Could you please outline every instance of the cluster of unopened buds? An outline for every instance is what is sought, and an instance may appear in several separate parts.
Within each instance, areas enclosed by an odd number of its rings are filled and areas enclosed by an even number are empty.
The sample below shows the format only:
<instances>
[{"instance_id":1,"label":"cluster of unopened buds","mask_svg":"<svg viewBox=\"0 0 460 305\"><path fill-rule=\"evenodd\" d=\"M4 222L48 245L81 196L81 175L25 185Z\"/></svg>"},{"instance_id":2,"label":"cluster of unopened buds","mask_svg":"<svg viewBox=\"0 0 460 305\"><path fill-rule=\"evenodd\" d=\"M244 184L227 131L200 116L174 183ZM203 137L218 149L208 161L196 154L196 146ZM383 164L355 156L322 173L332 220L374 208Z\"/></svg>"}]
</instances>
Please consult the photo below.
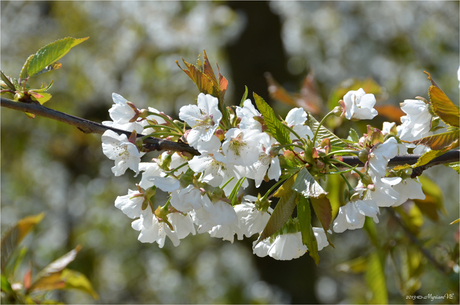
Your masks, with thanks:
<instances>
[{"instance_id":1,"label":"cluster of unopened buds","mask_svg":"<svg viewBox=\"0 0 460 305\"><path fill-rule=\"evenodd\" d=\"M241 239L262 233L274 211L270 206L274 199L273 192L301 169L306 169L317 180L332 172L336 174L346 167L341 173L349 176L346 204L340 207L337 217L331 223L331 230L318 227L312 227L318 251L329 245L327 234L338 233L363 227L366 215L378 223L379 208L399 206L408 199L425 199L420 182L404 171L391 171L388 167L388 161L396 156L427 151L427 146L406 143L430 135L433 117L430 113L427 102L423 100L405 100L400 107L407 114L401 118L402 125L385 122L381 130L369 126L366 134L358 139L348 139L349 146L345 150L331 151L331 139L318 136L319 127L313 128L308 122L310 115L301 108L293 108L281 122L286 127L291 143L281 145L272 132L268 132L267 122L248 98L240 106L228 107L227 122L223 124L223 114L219 109L218 98L208 94L199 93L197 103L181 107L178 121L153 108L140 110L121 96L113 93L114 104L109 111L112 121L102 123L108 126L132 132L131 137L108 130L102 136L103 153L110 159L115 161L112 171L115 176L121 176L129 168L137 174L142 173L141 181L126 195L117 197L114 205L133 220L132 228L139 232L138 241L150 243L156 242L163 248L167 235L176 247L187 235L208 232L211 236L233 242L235 237ZM299 220L291 218L273 234L261 236L254 242L253 253L261 257L269 256L279 260L288 260L300 257L309 250L302 238ZM340 115L350 120L369 120L377 116L375 96L360 89L347 93L330 115ZM187 143L198 151L199 156L184 152L165 151L151 161L140 161L145 152L142 140L148 136ZM271 189L263 195L245 195L244 190L250 185L251 180L257 189L264 182L273 180ZM352 167L340 162L340 156L347 155L359 156L365 167ZM169 194L166 204L155 207L152 199L158 189ZM318 182L310 185L316 195L327 194Z\"/></svg>"}]
</instances>

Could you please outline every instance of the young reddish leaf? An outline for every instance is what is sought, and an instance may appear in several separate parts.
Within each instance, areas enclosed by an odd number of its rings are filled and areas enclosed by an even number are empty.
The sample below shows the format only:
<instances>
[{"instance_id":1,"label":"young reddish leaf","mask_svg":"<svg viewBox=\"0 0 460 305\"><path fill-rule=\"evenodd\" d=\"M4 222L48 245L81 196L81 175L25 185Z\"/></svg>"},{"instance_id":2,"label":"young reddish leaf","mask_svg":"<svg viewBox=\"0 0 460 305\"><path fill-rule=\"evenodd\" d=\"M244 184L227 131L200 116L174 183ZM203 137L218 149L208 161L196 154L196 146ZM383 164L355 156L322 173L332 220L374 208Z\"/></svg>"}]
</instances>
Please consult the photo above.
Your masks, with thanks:
<instances>
[{"instance_id":1,"label":"young reddish leaf","mask_svg":"<svg viewBox=\"0 0 460 305\"><path fill-rule=\"evenodd\" d=\"M28 292L35 291L44 291L58 289L79 289L92 295L96 299L98 299L98 295L93 289L87 278L82 274L76 271L66 269L67 265L74 260L81 247L82 246L77 246L77 247L63 256L56 260L40 271L35 281L28 290Z\"/></svg>"},{"instance_id":2,"label":"young reddish leaf","mask_svg":"<svg viewBox=\"0 0 460 305\"><path fill-rule=\"evenodd\" d=\"M288 220L291 216L293 212L298 200L296 192L292 192L285 193L279 200L271 216L262 232L259 237L258 242L263 240L268 237L269 237L279 230Z\"/></svg>"},{"instance_id":3,"label":"young reddish leaf","mask_svg":"<svg viewBox=\"0 0 460 305\"><path fill-rule=\"evenodd\" d=\"M221 75L219 66L216 64L218 68L219 88L219 97L223 102L225 94L228 86L228 81L225 77Z\"/></svg>"},{"instance_id":4,"label":"young reddish leaf","mask_svg":"<svg viewBox=\"0 0 460 305\"><path fill-rule=\"evenodd\" d=\"M183 69L176 60L176 63L180 69L185 72L196 85L199 91L205 94L215 95L214 94L213 84L212 80L199 69L194 65L187 62L183 59L183 61L187 68L187 70Z\"/></svg>"},{"instance_id":5,"label":"young reddish leaf","mask_svg":"<svg viewBox=\"0 0 460 305\"><path fill-rule=\"evenodd\" d=\"M44 213L39 213L41 214L26 217L18 221L15 226L8 230L2 238L1 243L1 267L2 273L6 266L11 255L18 245L22 240L44 217Z\"/></svg>"},{"instance_id":6,"label":"young reddish leaf","mask_svg":"<svg viewBox=\"0 0 460 305\"><path fill-rule=\"evenodd\" d=\"M277 83L269 72L268 72L264 74L264 75L268 84L268 91L270 95L270 98L286 104L290 106L297 106L296 100L278 83Z\"/></svg>"},{"instance_id":7,"label":"young reddish leaf","mask_svg":"<svg viewBox=\"0 0 460 305\"><path fill-rule=\"evenodd\" d=\"M32 268L29 268L24 275L23 281L24 287L26 290L30 288L32 281Z\"/></svg>"},{"instance_id":8,"label":"young reddish leaf","mask_svg":"<svg viewBox=\"0 0 460 305\"><path fill-rule=\"evenodd\" d=\"M72 48L81 43L89 38L89 37L82 38L78 39L70 37L68 37L55 41L49 44L38 50L31 60L29 65L27 69L28 71L28 76L30 77L40 72L44 69L50 65L54 63L68 53Z\"/></svg>"},{"instance_id":9,"label":"young reddish leaf","mask_svg":"<svg viewBox=\"0 0 460 305\"><path fill-rule=\"evenodd\" d=\"M324 194L317 198L312 197L310 198L314 211L321 223L323 228L326 233L328 229L329 230L332 219L332 208L329 200L326 196L325 194Z\"/></svg>"},{"instance_id":10,"label":"young reddish leaf","mask_svg":"<svg viewBox=\"0 0 460 305\"><path fill-rule=\"evenodd\" d=\"M445 123L451 126L459 127L460 121L460 114L459 109L447 96L431 78L431 76L429 73L425 72L432 84L429 89L429 96L432 106L433 110L438 117Z\"/></svg>"},{"instance_id":11,"label":"young reddish leaf","mask_svg":"<svg viewBox=\"0 0 460 305\"><path fill-rule=\"evenodd\" d=\"M374 108L378 111L378 115L381 116L385 117L391 122L396 122L397 124L401 124L400 117L407 115L401 109L401 108L394 105L383 105L379 106L375 106Z\"/></svg>"},{"instance_id":12,"label":"young reddish leaf","mask_svg":"<svg viewBox=\"0 0 460 305\"><path fill-rule=\"evenodd\" d=\"M204 53L204 62L202 71L203 71L205 75L209 77L213 84L213 85L217 86L218 84L218 83L211 65L208 59L207 55L205 51L203 51Z\"/></svg>"},{"instance_id":13,"label":"young reddish leaf","mask_svg":"<svg viewBox=\"0 0 460 305\"><path fill-rule=\"evenodd\" d=\"M301 107L305 109L305 110L314 114L319 114L321 110L320 106L322 102L317 90L316 83L314 80L313 74L309 73L305 78L301 87L300 94L290 94L273 78L271 74L267 72L264 75L268 84L268 90L271 99L284 103L290 106Z\"/></svg>"},{"instance_id":14,"label":"young reddish leaf","mask_svg":"<svg viewBox=\"0 0 460 305\"><path fill-rule=\"evenodd\" d=\"M425 153L421 156L419 158L416 163L417 164L412 165L412 168L414 168L425 165L434 159L442 155L448 151L452 149L456 148L459 146L459 142L457 138L454 142L453 142L448 146L441 150L431 150Z\"/></svg>"},{"instance_id":15,"label":"young reddish leaf","mask_svg":"<svg viewBox=\"0 0 460 305\"><path fill-rule=\"evenodd\" d=\"M51 263L38 273L36 281L32 285L31 290L42 290L42 282L44 285L48 283L48 276L55 274L60 274L62 270L64 270L68 264L72 262L75 258L82 246L78 245L77 247L56 260Z\"/></svg>"},{"instance_id":16,"label":"young reddish leaf","mask_svg":"<svg viewBox=\"0 0 460 305\"><path fill-rule=\"evenodd\" d=\"M459 139L459 129L455 130L426 137L420 139L412 142L410 143L417 144L422 144L429 147L433 150L441 150L447 147L452 144Z\"/></svg>"},{"instance_id":17,"label":"young reddish leaf","mask_svg":"<svg viewBox=\"0 0 460 305\"><path fill-rule=\"evenodd\" d=\"M297 104L301 107L310 112L316 115L321 113L321 105L323 104L323 100L318 92L317 84L315 80L313 72L309 72L304 79L301 89L300 94L300 98L297 98Z\"/></svg>"},{"instance_id":18,"label":"young reddish leaf","mask_svg":"<svg viewBox=\"0 0 460 305\"><path fill-rule=\"evenodd\" d=\"M61 271L42 276L37 280L33 284L28 291L43 291L59 289L63 289L65 286L65 281L61 279L61 277L62 269Z\"/></svg>"},{"instance_id":19,"label":"young reddish leaf","mask_svg":"<svg viewBox=\"0 0 460 305\"><path fill-rule=\"evenodd\" d=\"M218 98L219 100L219 109L222 113L223 116L222 121L225 126L230 126L229 118L229 114L225 106L223 101L228 85L228 81L221 75L219 69L219 81L215 78L214 72L210 64L205 51L204 52L204 64L202 64L198 57L197 66L189 63L182 59L187 69L183 69L179 64L177 60L176 63L181 70L185 72L196 85L198 89L201 93L208 94Z\"/></svg>"},{"instance_id":20,"label":"young reddish leaf","mask_svg":"<svg viewBox=\"0 0 460 305\"><path fill-rule=\"evenodd\" d=\"M314 234L313 229L311 223L311 212L310 205L308 199L302 196L299 196L299 202L297 206L297 214L300 226L300 229L302 237L302 241L304 245L306 245L309 251L309 254L313 259L318 266L320 258L318 252L318 246L316 238Z\"/></svg>"}]
</instances>

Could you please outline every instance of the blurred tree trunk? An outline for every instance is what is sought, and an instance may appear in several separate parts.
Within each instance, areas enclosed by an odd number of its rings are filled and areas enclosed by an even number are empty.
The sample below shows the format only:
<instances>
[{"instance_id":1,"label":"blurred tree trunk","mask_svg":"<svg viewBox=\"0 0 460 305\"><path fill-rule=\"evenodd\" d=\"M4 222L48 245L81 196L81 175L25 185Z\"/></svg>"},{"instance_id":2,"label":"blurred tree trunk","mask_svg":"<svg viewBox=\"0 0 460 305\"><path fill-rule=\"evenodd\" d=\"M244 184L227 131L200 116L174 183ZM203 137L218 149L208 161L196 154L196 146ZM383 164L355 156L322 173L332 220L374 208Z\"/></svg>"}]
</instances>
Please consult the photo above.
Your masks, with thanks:
<instances>
[{"instance_id":1,"label":"blurred tree trunk","mask_svg":"<svg viewBox=\"0 0 460 305\"><path fill-rule=\"evenodd\" d=\"M287 59L281 37L281 24L280 17L271 11L268 2L232 2L227 4L236 11L245 15L246 19L246 27L238 38L226 47L228 57L232 75L231 83L235 84L235 99L238 100L244 94L244 86L248 86L249 98L254 91L268 101L268 92L264 72L270 72L281 83L293 81L293 77L287 70ZM316 278L316 267L310 256L306 254L301 258L290 261L278 261L269 257L263 258L253 257L263 281L278 286L290 294L292 303L318 303L314 290L314 286ZM248 239L248 247L252 245Z\"/></svg>"}]
</instances>

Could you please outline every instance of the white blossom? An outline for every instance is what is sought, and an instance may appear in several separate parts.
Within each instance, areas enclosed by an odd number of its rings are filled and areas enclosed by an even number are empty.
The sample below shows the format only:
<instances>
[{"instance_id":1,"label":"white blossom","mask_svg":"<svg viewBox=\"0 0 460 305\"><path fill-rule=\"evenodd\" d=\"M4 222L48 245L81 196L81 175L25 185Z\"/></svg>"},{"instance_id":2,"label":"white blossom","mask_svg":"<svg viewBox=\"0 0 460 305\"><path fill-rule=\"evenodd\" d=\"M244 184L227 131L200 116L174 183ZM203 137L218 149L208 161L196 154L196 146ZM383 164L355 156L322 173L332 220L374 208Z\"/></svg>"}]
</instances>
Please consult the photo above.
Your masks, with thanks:
<instances>
[{"instance_id":1,"label":"white blossom","mask_svg":"<svg viewBox=\"0 0 460 305\"><path fill-rule=\"evenodd\" d=\"M320 251L324 248L329 245L326 234L323 228L315 227L313 227L313 231L317 242L318 247L318 251Z\"/></svg>"},{"instance_id":2,"label":"white blossom","mask_svg":"<svg viewBox=\"0 0 460 305\"><path fill-rule=\"evenodd\" d=\"M188 105L181 107L179 114L179 118L187 123L192 128L187 137L187 140L190 145L196 148L197 144L200 139L206 142L210 140L212 136L218 127L221 119L222 119L222 114L218 108L218 99L208 94L199 93L197 101L197 105Z\"/></svg>"},{"instance_id":3,"label":"white blossom","mask_svg":"<svg viewBox=\"0 0 460 305\"><path fill-rule=\"evenodd\" d=\"M269 237L257 243L257 240L253 242L253 253L260 257L264 257L268 255L268 251L269 251L271 245Z\"/></svg>"},{"instance_id":4,"label":"white blossom","mask_svg":"<svg viewBox=\"0 0 460 305\"><path fill-rule=\"evenodd\" d=\"M379 214L379 209L375 201L371 200L358 200L349 202L344 206L340 207L338 215L334 221L333 226L333 230L337 233L341 233L348 229L349 230L359 229L363 227L366 216L373 218L374 222L378 223L379 221L376 214Z\"/></svg>"},{"instance_id":5,"label":"white blossom","mask_svg":"<svg viewBox=\"0 0 460 305\"><path fill-rule=\"evenodd\" d=\"M430 131L431 127L431 121L432 117L429 111L429 105L423 101L417 100L408 99L400 104L401 110L407 114L406 116L402 116L401 119L402 125L397 126L398 134L401 140L408 141L413 141L432 134Z\"/></svg>"},{"instance_id":6,"label":"white blossom","mask_svg":"<svg viewBox=\"0 0 460 305\"><path fill-rule=\"evenodd\" d=\"M352 90L346 93L343 99L345 111L345 117L349 120L355 120L372 119L379 113L373 108L376 102L375 96L372 94L366 94L364 90L361 88L356 91Z\"/></svg>"},{"instance_id":7,"label":"white blossom","mask_svg":"<svg viewBox=\"0 0 460 305\"><path fill-rule=\"evenodd\" d=\"M308 249L302 242L302 237L300 232L295 233L281 234L277 236L271 245L268 251L268 255L273 258L279 260L290 260L295 259L305 254Z\"/></svg>"},{"instance_id":8,"label":"white blossom","mask_svg":"<svg viewBox=\"0 0 460 305\"><path fill-rule=\"evenodd\" d=\"M176 232L173 232L165 222L159 221L157 217L153 215L151 221L152 219L152 224L149 228L144 225L143 217L132 222L132 228L137 231L141 231L137 239L143 243L150 243L157 242L160 248L163 248L167 235L176 247L179 245L180 241L178 237Z\"/></svg>"},{"instance_id":9,"label":"white blossom","mask_svg":"<svg viewBox=\"0 0 460 305\"><path fill-rule=\"evenodd\" d=\"M141 195L138 191L134 191L129 189L127 195L122 196L118 196L115 201L115 207L119 209L126 215L130 218L134 219L140 216L142 211L142 205L145 197Z\"/></svg>"},{"instance_id":10,"label":"white blossom","mask_svg":"<svg viewBox=\"0 0 460 305\"><path fill-rule=\"evenodd\" d=\"M127 103L126 99L120 95L116 93L112 93L112 98L114 102L112 106L109 110L109 115L112 121L103 121L102 124L108 126L128 131L132 131L134 130L138 133L143 133L143 127L138 121L130 122L131 119L133 119L136 113Z\"/></svg>"},{"instance_id":11,"label":"white blossom","mask_svg":"<svg viewBox=\"0 0 460 305\"><path fill-rule=\"evenodd\" d=\"M240 232L236 232L238 236L238 239L242 240L243 236L250 237L255 234L262 232L266 225L270 217L270 213L274 210L270 208L268 210L269 213L260 211L257 209L254 203L257 197L246 195L242 203L237 205L234 207L239 223Z\"/></svg>"},{"instance_id":12,"label":"white blossom","mask_svg":"<svg viewBox=\"0 0 460 305\"><path fill-rule=\"evenodd\" d=\"M154 185L159 188L163 191L167 192L171 192L179 188L180 184L179 180L170 175L170 176L166 177L167 174L162 170L156 162L142 162L139 166L139 170L143 171L142 178L141 182L139 184L144 190Z\"/></svg>"},{"instance_id":13,"label":"white blossom","mask_svg":"<svg viewBox=\"0 0 460 305\"><path fill-rule=\"evenodd\" d=\"M259 142L270 142L268 134L256 130L232 128L233 129L228 130L226 134L224 143L222 145L222 150L226 157L228 163L244 166L249 166L253 164L258 160L259 154Z\"/></svg>"},{"instance_id":14,"label":"white blossom","mask_svg":"<svg viewBox=\"0 0 460 305\"><path fill-rule=\"evenodd\" d=\"M193 223L193 221L190 215L188 214L183 215L182 213L169 213L167 216L170 223L173 227L176 234L179 239L183 239L184 238L190 234L195 235L196 233L195 227Z\"/></svg>"},{"instance_id":15,"label":"white blossom","mask_svg":"<svg viewBox=\"0 0 460 305\"><path fill-rule=\"evenodd\" d=\"M309 126L305 125L307 117L305 110L299 107L300 108L292 108L287 115L285 120L289 127L291 127L296 134L300 137L306 139L313 139L314 135ZM292 132L290 135L291 140L297 139L297 135L296 137Z\"/></svg>"},{"instance_id":16,"label":"white blossom","mask_svg":"<svg viewBox=\"0 0 460 305\"><path fill-rule=\"evenodd\" d=\"M202 204L203 208L192 210L191 215L194 223L198 225L198 232L201 233L206 232L210 230L214 227L218 225L225 226L231 226L238 223L238 219L235 211L232 206L228 203L221 200L217 200L214 202L205 194L202 198Z\"/></svg>"},{"instance_id":17,"label":"white blossom","mask_svg":"<svg viewBox=\"0 0 460 305\"><path fill-rule=\"evenodd\" d=\"M402 204L408 200L409 199L418 199L422 200L426 198L426 196L423 192L422 189L422 185L419 181L417 177L416 179L405 179L400 182L400 183L393 186L394 190L398 192L400 196L399 195L399 199L391 206L398 206Z\"/></svg>"},{"instance_id":18,"label":"white blossom","mask_svg":"<svg viewBox=\"0 0 460 305\"><path fill-rule=\"evenodd\" d=\"M172 192L171 195L171 199L170 204L177 210L184 213L192 211L194 209L198 209L202 208L202 198L201 191L192 185L188 185L186 188L182 188Z\"/></svg>"},{"instance_id":19,"label":"white blossom","mask_svg":"<svg viewBox=\"0 0 460 305\"><path fill-rule=\"evenodd\" d=\"M115 176L119 176L125 173L126 169L130 168L137 173L139 172L139 167L140 159L142 155L137 148L133 143L129 142L127 136L124 134L119 135L112 130L108 130L101 136L103 153L110 159L115 161L115 166L111 168Z\"/></svg>"},{"instance_id":20,"label":"white blossom","mask_svg":"<svg viewBox=\"0 0 460 305\"><path fill-rule=\"evenodd\" d=\"M394 158L398 153L402 154L406 152L404 145L398 144L396 138L391 137L383 143L372 149L369 155L368 166L369 167L368 172L373 180L383 177L386 175L387 166L390 159Z\"/></svg>"},{"instance_id":21,"label":"white blossom","mask_svg":"<svg viewBox=\"0 0 460 305\"><path fill-rule=\"evenodd\" d=\"M365 199L369 199L373 201L380 207L389 207L394 205L399 199L400 195L394 188L394 186L401 182L402 179L399 177L385 177L383 178L379 178L375 180L374 185L374 189L367 191Z\"/></svg>"},{"instance_id":22,"label":"white blossom","mask_svg":"<svg viewBox=\"0 0 460 305\"><path fill-rule=\"evenodd\" d=\"M236 110L237 117L242 118L238 126L242 129L254 129L258 130L262 133L262 128L261 123L254 119L254 117L259 117L261 118L262 116L259 111L257 111L251 101L252 100L246 99L243 104L243 107L237 107Z\"/></svg>"}]
</instances>

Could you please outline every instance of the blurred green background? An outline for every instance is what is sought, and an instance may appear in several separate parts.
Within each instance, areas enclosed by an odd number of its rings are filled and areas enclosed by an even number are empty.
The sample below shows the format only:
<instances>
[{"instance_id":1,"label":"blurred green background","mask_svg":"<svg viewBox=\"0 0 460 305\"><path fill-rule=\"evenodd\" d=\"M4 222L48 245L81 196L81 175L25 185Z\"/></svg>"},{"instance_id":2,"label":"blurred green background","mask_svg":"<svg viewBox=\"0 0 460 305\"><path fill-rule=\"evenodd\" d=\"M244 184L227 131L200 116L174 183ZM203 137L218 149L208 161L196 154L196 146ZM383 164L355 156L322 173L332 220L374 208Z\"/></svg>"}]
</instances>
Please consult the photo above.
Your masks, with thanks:
<instances>
[{"instance_id":1,"label":"blurred green background","mask_svg":"<svg viewBox=\"0 0 460 305\"><path fill-rule=\"evenodd\" d=\"M459 29L459 2L451 2L152 2L70 2L15 2L1 1L1 69L5 74L17 77L25 59L47 43L66 36L91 38L73 49L61 60L63 68L32 80L31 86L54 79L53 97L45 106L99 122L108 119L112 91L121 94L139 108L154 107L174 117L181 106L194 102L198 93L196 87L174 62L183 58L192 64L204 49L212 64L218 63L222 74L229 80L227 104L238 104L246 86L272 103L283 117L290 108L269 100L264 73L268 71L289 91L297 93L308 70L314 72L321 98L326 101L334 88L347 78L372 78L385 88L388 97L384 103L396 105L406 99L427 95L429 83L423 71L428 71L450 98L458 105ZM44 118L29 119L24 115L9 109L1 109L1 226L3 230L25 216L45 212L46 216L33 236L25 242L30 248L28 255L37 270L81 243L83 248L70 267L87 275L100 295L100 303L364 303L370 299L362 274L350 272L341 263L371 252L372 248L363 229L331 236L336 249L329 247L320 252L321 260L318 268L307 254L294 261L283 262L252 256L251 241L230 243L210 238L207 234L186 237L176 249L168 240L163 250L154 245L137 242L138 233L130 228L131 220L113 206L115 198L126 193L138 181L131 173L115 178L110 169L114 164L103 155L99 135L85 135L75 128ZM447 212L437 223L425 219L420 234L426 248L441 262L447 264L458 240L458 225L449 225L459 214L459 179L455 171L439 166L424 173L433 179L444 189L444 204ZM418 294L443 295L452 282L427 263ZM377 228L386 242L399 241L404 235L382 208ZM393 304L407 301L399 292L394 266L386 266L389 299ZM91 297L79 292L56 292L52 296L69 303L95 303ZM163 205L167 196L158 194L155 201Z\"/></svg>"}]
</instances>

